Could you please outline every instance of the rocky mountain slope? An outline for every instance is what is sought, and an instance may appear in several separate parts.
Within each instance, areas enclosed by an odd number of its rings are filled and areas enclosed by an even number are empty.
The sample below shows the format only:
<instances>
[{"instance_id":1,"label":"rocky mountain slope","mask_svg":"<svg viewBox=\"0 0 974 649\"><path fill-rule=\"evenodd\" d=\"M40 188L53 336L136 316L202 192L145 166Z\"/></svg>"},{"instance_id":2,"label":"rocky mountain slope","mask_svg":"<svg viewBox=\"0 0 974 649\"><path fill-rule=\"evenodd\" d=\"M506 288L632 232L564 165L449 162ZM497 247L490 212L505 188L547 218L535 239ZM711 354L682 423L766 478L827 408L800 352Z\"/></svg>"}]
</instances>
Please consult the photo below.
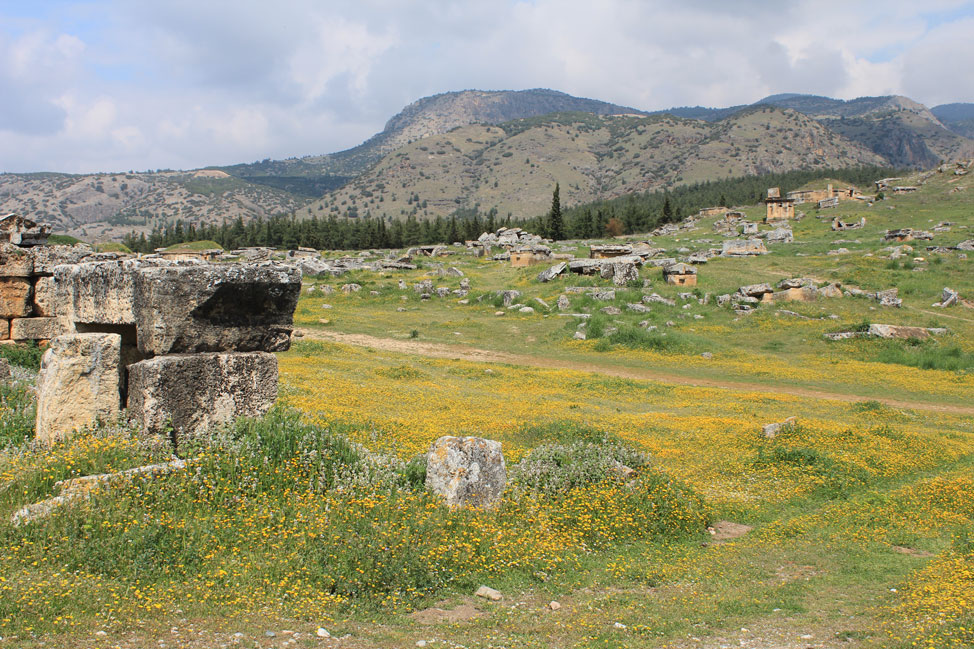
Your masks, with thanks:
<instances>
[{"instance_id":1,"label":"rocky mountain slope","mask_svg":"<svg viewBox=\"0 0 974 649\"><path fill-rule=\"evenodd\" d=\"M893 166L932 167L940 161L967 157L974 153L974 143L965 132L949 127L938 118L934 111L906 97L898 96L864 97L846 101L819 96L796 94L780 94L767 97L751 105L771 105L800 112L820 122L832 130L883 156ZM747 107L745 105L721 109L686 107L663 111L682 117L712 121L723 119Z\"/></svg>"},{"instance_id":2,"label":"rocky mountain slope","mask_svg":"<svg viewBox=\"0 0 974 649\"><path fill-rule=\"evenodd\" d=\"M885 159L800 113L765 105L747 109L715 123L667 116L603 116L580 113L563 113L509 122L496 126L470 125L405 144L348 185L301 210L298 216L381 216L399 218L415 215L419 218L446 215L459 208L495 209L503 216L509 212L519 217L541 214L549 205L554 184L560 182L562 204L568 205L684 183L800 168L821 168L885 163Z\"/></svg>"},{"instance_id":3,"label":"rocky mountain slope","mask_svg":"<svg viewBox=\"0 0 974 649\"><path fill-rule=\"evenodd\" d=\"M775 95L750 106L724 108L677 108L656 114L545 89L518 91L466 91L446 93L418 100L390 119L383 131L357 147L333 154L259 162L190 172L73 175L55 174L0 174L0 211L14 211L53 223L58 230L88 239L118 239L132 230L146 231L176 219L202 224L296 211L304 216L385 214L390 217L446 215L459 207L496 208L502 213L530 214L546 208L554 182L560 182L566 204L711 178L811 166L821 167L864 163L930 167L942 159L974 157L974 141L964 135L974 122L970 104L951 104L931 110L904 97L868 97L846 101L808 95Z\"/></svg>"},{"instance_id":4,"label":"rocky mountain slope","mask_svg":"<svg viewBox=\"0 0 974 649\"><path fill-rule=\"evenodd\" d=\"M930 110L944 125L947 128L953 132L968 138L974 138L974 104L970 103L954 103L936 106Z\"/></svg>"}]
</instances>

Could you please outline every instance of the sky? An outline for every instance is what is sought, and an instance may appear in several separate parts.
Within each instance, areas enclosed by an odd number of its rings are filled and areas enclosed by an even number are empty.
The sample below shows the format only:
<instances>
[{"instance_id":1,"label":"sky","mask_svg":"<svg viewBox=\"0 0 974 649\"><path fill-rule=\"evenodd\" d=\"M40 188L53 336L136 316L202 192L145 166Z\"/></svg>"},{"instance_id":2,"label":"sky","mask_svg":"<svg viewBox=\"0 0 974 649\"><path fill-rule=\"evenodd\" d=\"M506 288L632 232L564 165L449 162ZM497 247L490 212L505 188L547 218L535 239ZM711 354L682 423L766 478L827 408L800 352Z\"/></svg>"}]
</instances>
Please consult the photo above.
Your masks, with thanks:
<instances>
[{"instance_id":1,"label":"sky","mask_svg":"<svg viewBox=\"0 0 974 649\"><path fill-rule=\"evenodd\" d=\"M719 107L749 103L778 92L801 92L847 99L871 95L903 94L929 106L954 102L974 102L974 0L851 2L847 0L515 0L353 0L215 0L93 1L0 0L0 172L56 171L78 173L166 168L186 169L333 152L355 146L382 129L387 120L417 98L448 91L548 88L645 110L691 105Z\"/></svg>"}]
</instances>

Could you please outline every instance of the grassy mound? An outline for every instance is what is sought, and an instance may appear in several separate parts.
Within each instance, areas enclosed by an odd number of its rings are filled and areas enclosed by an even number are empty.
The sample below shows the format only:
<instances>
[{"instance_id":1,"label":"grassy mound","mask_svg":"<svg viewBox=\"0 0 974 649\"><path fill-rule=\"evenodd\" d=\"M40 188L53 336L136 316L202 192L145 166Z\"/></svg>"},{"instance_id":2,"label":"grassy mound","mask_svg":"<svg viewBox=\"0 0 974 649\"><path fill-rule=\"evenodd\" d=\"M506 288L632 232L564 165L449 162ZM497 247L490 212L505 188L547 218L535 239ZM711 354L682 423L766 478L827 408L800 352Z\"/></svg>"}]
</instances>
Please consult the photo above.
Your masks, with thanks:
<instances>
[{"instance_id":1,"label":"grassy mound","mask_svg":"<svg viewBox=\"0 0 974 649\"><path fill-rule=\"evenodd\" d=\"M223 250L222 246L214 241L208 240L202 240L198 241L175 244L166 248L167 251L192 251L215 250Z\"/></svg>"},{"instance_id":2,"label":"grassy mound","mask_svg":"<svg viewBox=\"0 0 974 649\"><path fill-rule=\"evenodd\" d=\"M96 243L94 246L95 252L114 252L125 253L127 254L133 252L126 246L117 242L104 242L100 243Z\"/></svg>"}]
</instances>

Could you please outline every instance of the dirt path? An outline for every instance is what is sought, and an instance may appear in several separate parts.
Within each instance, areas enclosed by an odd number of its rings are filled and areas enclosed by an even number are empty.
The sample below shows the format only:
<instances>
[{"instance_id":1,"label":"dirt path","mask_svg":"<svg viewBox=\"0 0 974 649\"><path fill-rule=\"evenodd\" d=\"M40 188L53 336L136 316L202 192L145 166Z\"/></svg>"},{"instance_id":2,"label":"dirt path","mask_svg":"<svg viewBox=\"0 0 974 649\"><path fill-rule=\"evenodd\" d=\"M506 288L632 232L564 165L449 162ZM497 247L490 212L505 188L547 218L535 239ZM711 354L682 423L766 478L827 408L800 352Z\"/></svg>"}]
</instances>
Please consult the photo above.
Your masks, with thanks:
<instances>
[{"instance_id":1,"label":"dirt path","mask_svg":"<svg viewBox=\"0 0 974 649\"><path fill-rule=\"evenodd\" d=\"M777 393L809 398L854 402L865 400L875 400L892 407L958 414L974 415L974 406L965 406L929 403L833 392L808 388L741 381L733 381L684 376L660 371L599 365L592 363L487 350L465 346L376 337L364 334L354 334L331 331L301 329L305 337L380 350L431 357L487 363L499 363L551 369L567 369L632 379L650 380L673 384L727 389L740 391Z\"/></svg>"}]
</instances>

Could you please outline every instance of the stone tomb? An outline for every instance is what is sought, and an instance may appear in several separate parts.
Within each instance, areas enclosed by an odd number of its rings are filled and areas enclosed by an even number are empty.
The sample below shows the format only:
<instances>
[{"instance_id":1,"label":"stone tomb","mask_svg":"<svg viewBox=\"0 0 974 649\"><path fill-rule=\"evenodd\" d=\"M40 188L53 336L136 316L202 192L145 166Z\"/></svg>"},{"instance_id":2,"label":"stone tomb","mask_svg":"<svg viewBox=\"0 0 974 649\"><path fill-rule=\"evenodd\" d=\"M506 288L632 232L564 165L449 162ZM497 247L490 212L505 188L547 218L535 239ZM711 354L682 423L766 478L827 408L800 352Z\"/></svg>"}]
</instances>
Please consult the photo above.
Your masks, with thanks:
<instances>
[{"instance_id":1,"label":"stone tomb","mask_svg":"<svg viewBox=\"0 0 974 649\"><path fill-rule=\"evenodd\" d=\"M55 339L43 358L38 403L59 404L76 390L76 384L92 374L74 369L87 362L101 378L115 372L114 409L108 403L108 390L98 387L99 404L86 410L72 400L70 408L79 414L66 417L61 406L38 410L37 436L50 441L125 408L151 433L169 434L175 442L181 436L196 434L240 416L257 416L267 411L277 397L277 358L269 353L288 349L301 278L299 269L274 263L242 264L216 264L154 260L126 260L58 266L54 272L54 286L59 307L58 326L66 334ZM115 356L100 350L94 341L110 346Z\"/></svg>"}]
</instances>

